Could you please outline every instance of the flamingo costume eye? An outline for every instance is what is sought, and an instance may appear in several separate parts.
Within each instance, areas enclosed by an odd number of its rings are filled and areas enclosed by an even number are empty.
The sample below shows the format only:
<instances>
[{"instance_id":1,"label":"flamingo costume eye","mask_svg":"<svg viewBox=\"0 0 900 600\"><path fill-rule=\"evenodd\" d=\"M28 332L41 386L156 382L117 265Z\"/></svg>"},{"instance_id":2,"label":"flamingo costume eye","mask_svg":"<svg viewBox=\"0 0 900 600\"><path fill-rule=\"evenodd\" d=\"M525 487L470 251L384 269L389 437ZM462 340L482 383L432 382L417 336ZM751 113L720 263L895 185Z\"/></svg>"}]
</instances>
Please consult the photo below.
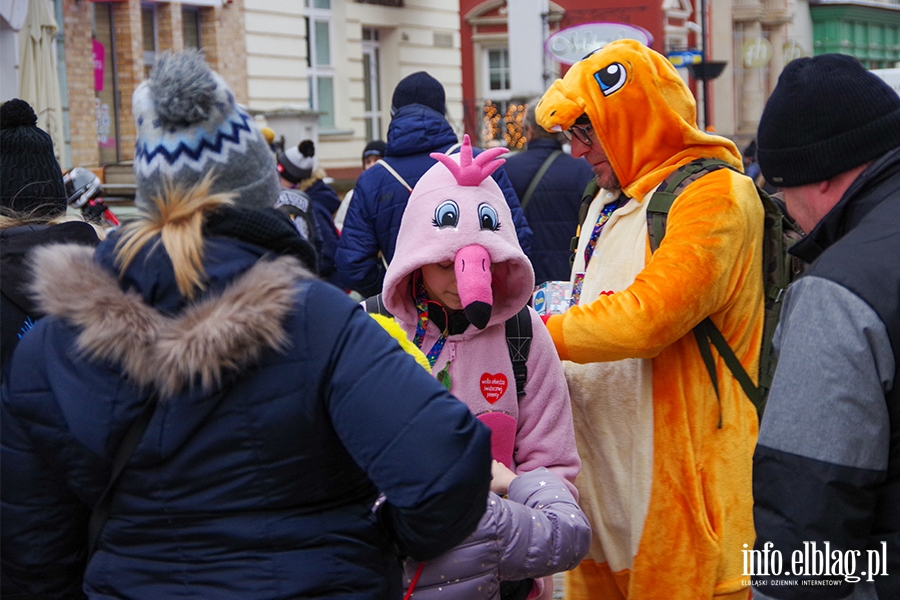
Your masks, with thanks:
<instances>
[{"instance_id":1,"label":"flamingo costume eye","mask_svg":"<svg viewBox=\"0 0 900 600\"><path fill-rule=\"evenodd\" d=\"M498 216L496 210L491 206L485 203L481 203L478 208L478 213L481 230L488 230L495 231L499 229L500 225Z\"/></svg>"},{"instance_id":2,"label":"flamingo costume eye","mask_svg":"<svg viewBox=\"0 0 900 600\"><path fill-rule=\"evenodd\" d=\"M459 216L459 209L457 203L452 200L447 200L436 206L433 225L439 228L454 227L458 226Z\"/></svg>"}]
</instances>

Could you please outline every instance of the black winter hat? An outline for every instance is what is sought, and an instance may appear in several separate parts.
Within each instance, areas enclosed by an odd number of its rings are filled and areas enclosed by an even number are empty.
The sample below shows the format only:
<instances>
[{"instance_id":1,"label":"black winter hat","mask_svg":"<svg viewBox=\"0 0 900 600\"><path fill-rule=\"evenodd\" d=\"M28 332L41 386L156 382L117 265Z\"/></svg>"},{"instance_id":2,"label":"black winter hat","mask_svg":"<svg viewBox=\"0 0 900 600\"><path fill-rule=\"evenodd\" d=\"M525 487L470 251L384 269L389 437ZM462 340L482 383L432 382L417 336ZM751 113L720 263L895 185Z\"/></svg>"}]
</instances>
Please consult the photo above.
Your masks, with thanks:
<instances>
[{"instance_id":1,"label":"black winter hat","mask_svg":"<svg viewBox=\"0 0 900 600\"><path fill-rule=\"evenodd\" d=\"M900 146L900 96L880 78L865 69L857 59L844 54L825 54L820 56L792 60L784 69L761 117L757 138L757 158L763 175L768 182L778 187L793 187L824 181L881 156L893 148Z\"/></svg>"},{"instance_id":2,"label":"black winter hat","mask_svg":"<svg viewBox=\"0 0 900 600\"><path fill-rule=\"evenodd\" d=\"M67 200L60 167L55 155L50 135L36 126L37 118L31 106L23 100L12 99L0 105L0 197L3 211L29 216L37 216L53 218L66 212Z\"/></svg>"},{"instance_id":3,"label":"black winter hat","mask_svg":"<svg viewBox=\"0 0 900 600\"><path fill-rule=\"evenodd\" d=\"M393 94L391 112L392 116L400 107L412 104L418 104L427 106L443 115L446 114L446 102L444 89L440 82L426 72L422 71L412 74L401 80L396 87Z\"/></svg>"},{"instance_id":4,"label":"black winter hat","mask_svg":"<svg viewBox=\"0 0 900 600\"><path fill-rule=\"evenodd\" d=\"M362 156L363 163L368 156L378 156L380 159L384 156L386 144L383 140L372 140L365 147Z\"/></svg>"}]
</instances>

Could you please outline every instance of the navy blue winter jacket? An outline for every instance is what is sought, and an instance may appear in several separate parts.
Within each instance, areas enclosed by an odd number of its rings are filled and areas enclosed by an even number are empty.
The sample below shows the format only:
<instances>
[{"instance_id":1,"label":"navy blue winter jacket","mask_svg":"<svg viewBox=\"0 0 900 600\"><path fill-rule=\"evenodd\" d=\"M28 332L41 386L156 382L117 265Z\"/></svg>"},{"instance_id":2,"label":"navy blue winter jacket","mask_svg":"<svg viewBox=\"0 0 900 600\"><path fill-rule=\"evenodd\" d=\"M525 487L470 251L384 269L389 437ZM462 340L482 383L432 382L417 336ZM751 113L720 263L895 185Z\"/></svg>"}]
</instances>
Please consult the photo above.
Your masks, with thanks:
<instances>
[{"instance_id":1,"label":"navy blue winter jacket","mask_svg":"<svg viewBox=\"0 0 900 600\"><path fill-rule=\"evenodd\" d=\"M340 287L344 287L344 282L336 270L334 259L338 244L339 235L333 220L333 216L340 206L341 201L333 189L320 179L318 179L304 191L310 198L312 202L312 212L315 223L316 233L316 248L318 255L318 274L324 279Z\"/></svg>"},{"instance_id":2,"label":"navy blue winter jacket","mask_svg":"<svg viewBox=\"0 0 900 600\"><path fill-rule=\"evenodd\" d=\"M392 260L400 224L410 193L396 178L381 165L376 165L363 172L357 181L344 223L335 260L338 270L352 288L366 297L380 292L385 271L381 256L388 262ZM433 152L444 152L459 141L447 119L435 110L419 104L411 104L399 108L391 120L384 160L412 187L436 161L428 155ZM503 192L510 207L519 242L527 256L530 252L532 234L505 170L501 167L491 174Z\"/></svg>"},{"instance_id":3,"label":"navy blue winter jacket","mask_svg":"<svg viewBox=\"0 0 900 600\"><path fill-rule=\"evenodd\" d=\"M576 235L580 204L585 187L594 176L591 165L582 159L577 159L563 151L555 159L538 184L532 196L524 208L524 214L534 234L532 241L530 257L534 268L536 284L553 280L569 280L571 269L571 239ZM548 138L538 138L529 142L527 150L509 157L505 165L506 171L521 202L529 186L546 159L556 150L563 150L560 141Z\"/></svg>"},{"instance_id":4,"label":"navy blue winter jacket","mask_svg":"<svg viewBox=\"0 0 900 600\"><path fill-rule=\"evenodd\" d=\"M120 281L113 270L115 236L97 247L55 246L36 255L37 288L47 315L20 341L3 388L0 445L3 597L21 590L43 598L311 598L393 599L401 597L401 555L427 560L456 545L474 529L484 509L490 477L489 432L344 293L311 277L292 256L273 258L260 246L222 237L207 238L204 264L210 283L200 299L189 302L177 292L170 261L159 245L147 245ZM120 478L94 556L86 558L87 518L110 477L111 461L142 402L155 388L161 396L149 425ZM379 491L387 498L376 510Z\"/></svg>"}]
</instances>

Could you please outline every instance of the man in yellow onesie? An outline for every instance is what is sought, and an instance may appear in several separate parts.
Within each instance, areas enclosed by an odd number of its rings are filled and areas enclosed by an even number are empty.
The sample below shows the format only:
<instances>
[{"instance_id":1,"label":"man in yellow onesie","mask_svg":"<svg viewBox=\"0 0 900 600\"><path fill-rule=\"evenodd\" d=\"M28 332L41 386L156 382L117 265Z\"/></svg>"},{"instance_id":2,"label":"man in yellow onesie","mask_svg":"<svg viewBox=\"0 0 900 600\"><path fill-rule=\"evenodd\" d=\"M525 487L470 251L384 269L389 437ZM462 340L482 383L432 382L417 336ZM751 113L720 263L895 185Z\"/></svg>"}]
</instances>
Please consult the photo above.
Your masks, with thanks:
<instances>
[{"instance_id":1,"label":"man in yellow onesie","mask_svg":"<svg viewBox=\"0 0 900 600\"><path fill-rule=\"evenodd\" d=\"M681 192L670 209L664 238L653 253L649 246L646 207L656 188L678 167L700 157L718 158L741 170L742 158L733 142L697 129L695 99L667 58L631 39L610 43L571 67L544 95L535 112L544 129L569 132L573 155L590 161L601 188L587 213L572 273L581 299L564 314L550 317L547 323L561 358L566 362L582 470L576 482L595 534L590 555L567 579L567 600L748 598L750 577L744 575L743 551L753 548L751 464L758 426L755 409L714 348L719 398L702 359L692 329L709 315L749 374L757 374L764 314L761 256L763 210L751 179L725 167L700 177Z\"/></svg>"}]
</instances>

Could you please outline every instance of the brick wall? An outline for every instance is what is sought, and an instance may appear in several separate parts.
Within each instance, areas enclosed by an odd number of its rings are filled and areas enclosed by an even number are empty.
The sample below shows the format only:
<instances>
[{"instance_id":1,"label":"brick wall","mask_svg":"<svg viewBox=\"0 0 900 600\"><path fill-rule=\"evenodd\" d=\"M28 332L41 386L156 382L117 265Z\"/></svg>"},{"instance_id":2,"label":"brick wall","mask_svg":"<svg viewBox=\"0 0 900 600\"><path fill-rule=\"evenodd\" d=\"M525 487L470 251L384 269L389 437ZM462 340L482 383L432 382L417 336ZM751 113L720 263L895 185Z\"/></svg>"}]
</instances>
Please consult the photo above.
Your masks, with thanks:
<instances>
[{"instance_id":1,"label":"brick wall","mask_svg":"<svg viewBox=\"0 0 900 600\"><path fill-rule=\"evenodd\" d=\"M180 3L157 3L157 29L158 47L159 51L170 50L178 51L184 49L184 39L182 19L182 8Z\"/></svg>"},{"instance_id":2,"label":"brick wall","mask_svg":"<svg viewBox=\"0 0 900 600\"><path fill-rule=\"evenodd\" d=\"M113 23L116 39L116 53L119 111L119 126L121 155L123 160L133 159L136 134L131 107L131 101L133 93L144 77L143 52L143 42L141 24L141 11L140 0L127 0L127 2L113 2Z\"/></svg>"},{"instance_id":3,"label":"brick wall","mask_svg":"<svg viewBox=\"0 0 900 600\"><path fill-rule=\"evenodd\" d=\"M244 0L235 0L221 7L202 8L200 13L201 25L201 43L210 66L224 78L234 93L238 103L246 105L248 101L246 37L244 15Z\"/></svg>"},{"instance_id":4,"label":"brick wall","mask_svg":"<svg viewBox=\"0 0 900 600\"><path fill-rule=\"evenodd\" d=\"M95 166L99 164L92 51L92 2L63 0L66 68L72 162L75 166ZM110 3L115 39L115 62L119 111L118 124L122 160L133 160L136 132L134 127L131 101L133 93L144 78L143 40L140 0L125 0ZM247 65L243 0L235 0L221 7L202 7L200 11L201 45L211 66L223 76L234 92L238 102L246 104L248 100ZM181 3L156 2L157 48L158 52L184 49L183 16Z\"/></svg>"},{"instance_id":5,"label":"brick wall","mask_svg":"<svg viewBox=\"0 0 900 600\"><path fill-rule=\"evenodd\" d=\"M91 22L91 4L87 2L77 2L73 0L63 0L63 29L65 36L66 75L71 151L71 162L73 166L97 166L99 162L96 121Z\"/></svg>"}]
</instances>

